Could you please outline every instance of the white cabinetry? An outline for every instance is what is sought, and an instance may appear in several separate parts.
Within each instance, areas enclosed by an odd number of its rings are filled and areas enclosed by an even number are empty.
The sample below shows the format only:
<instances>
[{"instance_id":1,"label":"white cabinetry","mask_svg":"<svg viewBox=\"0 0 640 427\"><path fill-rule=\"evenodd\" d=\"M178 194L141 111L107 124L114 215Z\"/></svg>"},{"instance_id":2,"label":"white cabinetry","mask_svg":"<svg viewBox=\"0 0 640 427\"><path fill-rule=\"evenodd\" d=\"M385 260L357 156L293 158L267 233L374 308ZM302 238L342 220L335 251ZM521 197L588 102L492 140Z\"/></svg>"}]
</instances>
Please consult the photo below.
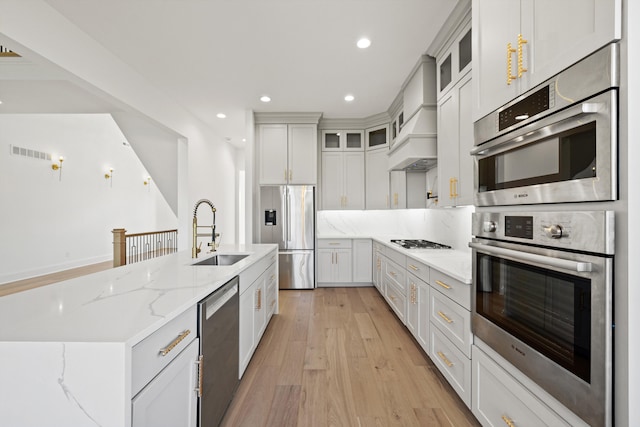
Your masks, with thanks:
<instances>
[{"instance_id":1,"label":"white cabinetry","mask_svg":"<svg viewBox=\"0 0 640 427\"><path fill-rule=\"evenodd\" d=\"M429 330L430 323L429 318L430 295L429 285L413 274L407 273L407 294L408 292L407 307L406 326L419 343L425 352L429 354L429 341L430 337Z\"/></svg>"},{"instance_id":2,"label":"white cabinetry","mask_svg":"<svg viewBox=\"0 0 640 427\"><path fill-rule=\"evenodd\" d=\"M405 171L389 171L390 179L390 204L392 209L403 209L407 208L407 175Z\"/></svg>"},{"instance_id":3,"label":"white cabinetry","mask_svg":"<svg viewBox=\"0 0 640 427\"><path fill-rule=\"evenodd\" d=\"M372 254L372 241L369 239L354 239L352 243L353 267L353 275L352 280L356 283L372 283L372 270L371 266Z\"/></svg>"},{"instance_id":4,"label":"white cabinetry","mask_svg":"<svg viewBox=\"0 0 640 427\"><path fill-rule=\"evenodd\" d=\"M365 133L366 139L366 150L375 150L384 148L388 149L389 145L389 126L385 124L366 129Z\"/></svg>"},{"instance_id":5,"label":"white cabinetry","mask_svg":"<svg viewBox=\"0 0 640 427\"><path fill-rule=\"evenodd\" d=\"M322 152L322 208L327 210L334 209L364 209L365 205L365 157L364 152L331 152Z\"/></svg>"},{"instance_id":6,"label":"white cabinetry","mask_svg":"<svg viewBox=\"0 0 640 427\"><path fill-rule=\"evenodd\" d=\"M259 124L258 129L259 159L259 184L264 185L301 184L316 184L317 180L317 125L313 124Z\"/></svg>"},{"instance_id":7,"label":"white cabinetry","mask_svg":"<svg viewBox=\"0 0 640 427\"><path fill-rule=\"evenodd\" d=\"M457 31L450 45L442 54L438 54L437 63L437 98L440 99L442 95L448 91L460 78L470 71L472 59L472 52L470 18L466 18L469 20L463 26L462 31Z\"/></svg>"},{"instance_id":8,"label":"white cabinetry","mask_svg":"<svg viewBox=\"0 0 640 427\"><path fill-rule=\"evenodd\" d=\"M195 339L132 400L132 426L137 427L171 427L175 426L196 427L197 423L197 405L198 399L196 391L197 385L197 367L196 362L199 352L199 340Z\"/></svg>"},{"instance_id":9,"label":"white cabinetry","mask_svg":"<svg viewBox=\"0 0 640 427\"><path fill-rule=\"evenodd\" d=\"M380 293L384 295L384 291L382 289L382 278L383 264L385 259L384 254L384 246L377 242L373 242L373 263L372 270L373 282L374 286L378 289Z\"/></svg>"},{"instance_id":10,"label":"white cabinetry","mask_svg":"<svg viewBox=\"0 0 640 427\"><path fill-rule=\"evenodd\" d=\"M472 95L471 73L467 73L465 77L447 92L438 103L438 204L442 207L473 204L473 160L470 154L473 144L473 123L471 117Z\"/></svg>"},{"instance_id":11,"label":"white cabinetry","mask_svg":"<svg viewBox=\"0 0 640 427\"><path fill-rule=\"evenodd\" d=\"M320 287L324 284L347 283L352 281L352 241L349 239L318 239L318 283Z\"/></svg>"},{"instance_id":12,"label":"white cabinetry","mask_svg":"<svg viewBox=\"0 0 640 427\"><path fill-rule=\"evenodd\" d=\"M250 268L242 272L240 276L239 321L239 378L241 378L252 357L273 313L277 311L277 280L278 274L276 260L278 255L274 252Z\"/></svg>"},{"instance_id":13,"label":"white cabinetry","mask_svg":"<svg viewBox=\"0 0 640 427\"><path fill-rule=\"evenodd\" d=\"M169 426L178 424L182 425L195 426L197 413L196 374L196 364L199 353L197 334L197 308L192 307L134 346L132 350L132 403L132 418L134 427L149 426Z\"/></svg>"},{"instance_id":14,"label":"white cabinetry","mask_svg":"<svg viewBox=\"0 0 640 427\"><path fill-rule=\"evenodd\" d=\"M366 151L366 178L365 182L366 192L366 209L385 209L389 208L389 187L388 156L388 151L385 149Z\"/></svg>"},{"instance_id":15,"label":"white cabinetry","mask_svg":"<svg viewBox=\"0 0 640 427\"><path fill-rule=\"evenodd\" d=\"M476 346L473 346L473 397L472 412L482 425L488 426L495 425L514 425L527 427L548 426L585 426L586 424L570 413L565 413L570 422L566 420L540 400L518 381L511 376L504 368Z\"/></svg>"},{"instance_id":16,"label":"white cabinetry","mask_svg":"<svg viewBox=\"0 0 640 427\"><path fill-rule=\"evenodd\" d=\"M565 0L560 2L551 0L473 0L472 7L474 64L473 69L473 121L477 120L608 43L621 38L621 0Z\"/></svg>"}]
</instances>

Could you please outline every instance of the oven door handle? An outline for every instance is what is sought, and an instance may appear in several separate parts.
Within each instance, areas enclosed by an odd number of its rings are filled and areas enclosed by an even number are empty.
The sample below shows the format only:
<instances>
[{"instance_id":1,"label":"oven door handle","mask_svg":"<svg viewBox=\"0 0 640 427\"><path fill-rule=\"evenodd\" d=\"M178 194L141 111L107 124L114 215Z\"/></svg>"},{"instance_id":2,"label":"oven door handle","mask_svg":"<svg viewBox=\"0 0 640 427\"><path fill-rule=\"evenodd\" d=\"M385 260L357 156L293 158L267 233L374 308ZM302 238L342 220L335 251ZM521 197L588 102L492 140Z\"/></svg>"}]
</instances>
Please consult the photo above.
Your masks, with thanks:
<instances>
[{"instance_id":1,"label":"oven door handle","mask_svg":"<svg viewBox=\"0 0 640 427\"><path fill-rule=\"evenodd\" d=\"M526 262L538 263L565 270L577 272L592 272L592 263L588 262L580 262L562 259L524 252L477 243L472 242L469 243L469 247L492 255L505 256Z\"/></svg>"},{"instance_id":2,"label":"oven door handle","mask_svg":"<svg viewBox=\"0 0 640 427\"><path fill-rule=\"evenodd\" d=\"M548 135L550 126L554 126L554 133L559 133L574 127L575 117L597 113L603 110L604 103L600 102L585 102L568 109L564 112L552 117L554 122L544 126L545 118L540 122L534 122L516 131L516 134L507 133L498 139L481 145L472 149L469 153L474 156L484 156L494 151L500 152L519 147ZM535 130L529 131L527 130L534 126ZM549 118L545 121L552 121Z\"/></svg>"}]
</instances>

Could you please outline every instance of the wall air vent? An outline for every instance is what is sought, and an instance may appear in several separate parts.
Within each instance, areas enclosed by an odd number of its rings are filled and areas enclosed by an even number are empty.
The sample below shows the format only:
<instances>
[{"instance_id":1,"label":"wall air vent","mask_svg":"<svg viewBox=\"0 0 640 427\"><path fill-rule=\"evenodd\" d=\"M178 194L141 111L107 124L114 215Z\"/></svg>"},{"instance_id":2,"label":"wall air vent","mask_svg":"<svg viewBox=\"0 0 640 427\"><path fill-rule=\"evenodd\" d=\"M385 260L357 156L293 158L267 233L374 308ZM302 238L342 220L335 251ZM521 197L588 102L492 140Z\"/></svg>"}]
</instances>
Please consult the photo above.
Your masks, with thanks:
<instances>
[{"instance_id":1,"label":"wall air vent","mask_svg":"<svg viewBox=\"0 0 640 427\"><path fill-rule=\"evenodd\" d=\"M10 145L10 154L15 155L22 156L40 160L44 160L51 161L51 154L27 148L15 146L16 145Z\"/></svg>"},{"instance_id":2,"label":"wall air vent","mask_svg":"<svg viewBox=\"0 0 640 427\"><path fill-rule=\"evenodd\" d=\"M22 56L18 54L9 49L5 46L0 45L0 57L20 57Z\"/></svg>"}]
</instances>

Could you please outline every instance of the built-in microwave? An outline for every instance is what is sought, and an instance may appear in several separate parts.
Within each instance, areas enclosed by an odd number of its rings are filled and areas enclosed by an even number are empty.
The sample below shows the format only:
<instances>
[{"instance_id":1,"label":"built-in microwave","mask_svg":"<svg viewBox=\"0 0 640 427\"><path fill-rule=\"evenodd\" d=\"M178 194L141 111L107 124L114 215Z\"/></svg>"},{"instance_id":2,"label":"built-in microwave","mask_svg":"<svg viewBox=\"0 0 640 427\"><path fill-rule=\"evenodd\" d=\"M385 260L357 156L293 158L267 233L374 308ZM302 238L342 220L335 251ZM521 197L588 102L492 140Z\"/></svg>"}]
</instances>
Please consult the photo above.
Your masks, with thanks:
<instances>
[{"instance_id":1,"label":"built-in microwave","mask_svg":"<svg viewBox=\"0 0 640 427\"><path fill-rule=\"evenodd\" d=\"M471 153L474 157L475 169L475 206L487 206L617 200L618 95L618 45L612 44L579 62L480 120L474 124L474 148Z\"/></svg>"}]
</instances>

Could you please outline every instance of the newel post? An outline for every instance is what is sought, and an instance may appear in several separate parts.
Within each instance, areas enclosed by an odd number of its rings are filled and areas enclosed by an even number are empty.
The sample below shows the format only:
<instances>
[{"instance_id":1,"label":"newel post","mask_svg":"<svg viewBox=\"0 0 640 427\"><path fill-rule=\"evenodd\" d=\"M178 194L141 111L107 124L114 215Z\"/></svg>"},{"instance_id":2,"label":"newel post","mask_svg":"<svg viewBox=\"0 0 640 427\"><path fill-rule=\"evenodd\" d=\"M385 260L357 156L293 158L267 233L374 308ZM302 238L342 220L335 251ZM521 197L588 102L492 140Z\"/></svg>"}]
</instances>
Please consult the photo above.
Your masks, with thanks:
<instances>
[{"instance_id":1,"label":"newel post","mask_svg":"<svg viewBox=\"0 0 640 427\"><path fill-rule=\"evenodd\" d=\"M118 229L112 229L113 237L113 266L118 267L126 264L126 239L125 235L126 231L123 227Z\"/></svg>"}]
</instances>

